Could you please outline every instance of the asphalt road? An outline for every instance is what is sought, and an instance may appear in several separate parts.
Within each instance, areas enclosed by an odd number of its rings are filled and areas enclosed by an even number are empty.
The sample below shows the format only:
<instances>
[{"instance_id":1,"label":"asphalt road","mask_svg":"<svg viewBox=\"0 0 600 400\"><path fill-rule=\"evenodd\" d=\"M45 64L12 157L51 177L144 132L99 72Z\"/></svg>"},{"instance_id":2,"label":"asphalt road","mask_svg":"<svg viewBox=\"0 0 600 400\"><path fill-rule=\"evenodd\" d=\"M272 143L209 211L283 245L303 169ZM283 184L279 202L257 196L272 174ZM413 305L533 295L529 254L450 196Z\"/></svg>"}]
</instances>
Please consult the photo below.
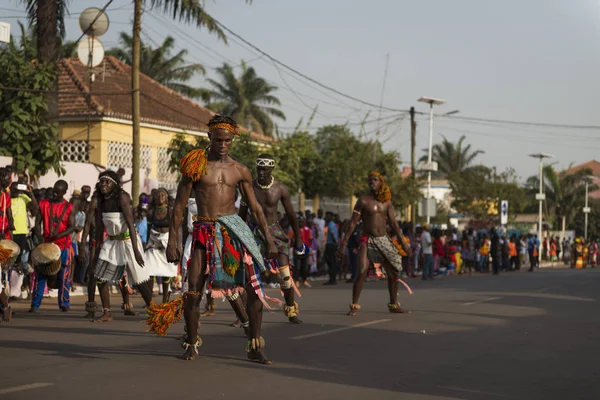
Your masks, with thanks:
<instances>
[{"instance_id":1,"label":"asphalt road","mask_svg":"<svg viewBox=\"0 0 600 400\"><path fill-rule=\"evenodd\" d=\"M414 296L401 291L402 304L413 311L410 315L388 314L386 286L383 282L367 282L361 300L362 310L356 318L346 316L352 285L343 283L335 287L304 289L300 303L303 325L290 325L281 311L265 314L263 329L267 354L275 363L271 366L257 365L245 359L245 341L241 330L227 326L234 318L226 303L218 303L217 317L202 319L201 333L204 343L196 360L189 362L178 359L183 352L176 339L184 330L181 322L170 330L168 337L158 337L146 332L142 317L126 317L117 312L113 323L95 324L83 319L83 297L76 297L70 313L59 312L53 299L46 299L38 315L24 313L29 304L14 302L16 313L11 324L0 324L1 399L197 399L446 399L562 399L600 399L600 270L576 270L554 269L533 273L521 272L496 276L448 277L429 282L409 280ZM135 298L136 306L141 310L141 299Z\"/></svg>"}]
</instances>

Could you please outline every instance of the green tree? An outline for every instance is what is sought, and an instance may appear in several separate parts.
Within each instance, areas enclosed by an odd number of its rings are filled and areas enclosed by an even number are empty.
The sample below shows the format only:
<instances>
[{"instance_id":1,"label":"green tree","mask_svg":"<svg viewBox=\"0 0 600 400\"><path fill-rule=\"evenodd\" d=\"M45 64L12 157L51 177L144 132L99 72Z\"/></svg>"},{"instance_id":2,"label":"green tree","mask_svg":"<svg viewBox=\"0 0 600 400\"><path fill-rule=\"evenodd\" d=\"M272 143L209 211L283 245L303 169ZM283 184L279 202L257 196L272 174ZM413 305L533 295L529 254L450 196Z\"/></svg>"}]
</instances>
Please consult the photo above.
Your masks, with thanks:
<instances>
[{"instance_id":1,"label":"green tree","mask_svg":"<svg viewBox=\"0 0 600 400\"><path fill-rule=\"evenodd\" d=\"M464 146L463 143L466 137L463 134L457 143L450 142L446 137L443 137L442 143L433 145L432 150L432 159L438 163L438 171L433 175L442 176L447 176L451 174L463 172L468 168L478 155L484 154L484 150L479 150L471 151L471 144ZM425 155L421 157L420 161L428 161L428 149L424 149Z\"/></svg>"},{"instance_id":2,"label":"green tree","mask_svg":"<svg viewBox=\"0 0 600 400\"><path fill-rule=\"evenodd\" d=\"M264 79L258 76L253 67L249 67L242 61L240 77L236 77L232 66L226 63L216 70L219 80L206 79L213 89L204 89L203 96L208 108L218 113L229 115L233 117L237 123L259 133L269 136L273 136L274 130L274 123L271 116L285 120L285 115L278 107L282 103L273 94L278 88L270 84Z\"/></svg>"},{"instance_id":3,"label":"green tree","mask_svg":"<svg viewBox=\"0 0 600 400\"><path fill-rule=\"evenodd\" d=\"M56 124L51 123L46 119L47 103L43 93L52 87L56 71L52 64L31 62L29 58L29 49L22 47L18 48L12 43L0 47L0 87L20 88L20 90L0 89L0 155L13 157L12 165L16 173L22 173L27 172L35 178L45 174L52 169L59 173L63 172L60 163L60 153L57 142L58 131Z\"/></svg>"},{"instance_id":4,"label":"green tree","mask_svg":"<svg viewBox=\"0 0 600 400\"><path fill-rule=\"evenodd\" d=\"M583 207L585 196L585 181L588 175L592 175L591 169L582 169L576 172L569 174L565 171L557 172L552 165L548 165L543 168L543 184L546 197L545 205L547 217L555 229L569 228L574 216ZM539 175L529 177L527 181L532 196L539 191ZM590 185L588 190L593 191L598 189L598 185Z\"/></svg>"},{"instance_id":5,"label":"green tree","mask_svg":"<svg viewBox=\"0 0 600 400\"><path fill-rule=\"evenodd\" d=\"M175 46L175 40L171 36L167 36L158 48L154 48L150 45L146 43L141 42L140 67L140 72L150 77L164 85L190 98L200 98L203 91L200 89L185 84L197 74L205 74L205 70L203 66L199 64L187 64L184 57L189 53L185 49L180 51L173 55L172 53ZM114 56L129 65L132 65L132 37L125 32L121 32L119 41L123 47L109 49L105 54Z\"/></svg>"},{"instance_id":6,"label":"green tree","mask_svg":"<svg viewBox=\"0 0 600 400\"><path fill-rule=\"evenodd\" d=\"M519 185L515 171L511 168L498 174L497 169L479 165L467 169L460 173L451 174L448 178L451 186L454 199L452 206L460 213L471 213L475 219L483 219L489 217L491 210L499 210L499 204L501 200L509 200L511 212L518 213L526 206L528 201L525 190Z\"/></svg>"}]
</instances>

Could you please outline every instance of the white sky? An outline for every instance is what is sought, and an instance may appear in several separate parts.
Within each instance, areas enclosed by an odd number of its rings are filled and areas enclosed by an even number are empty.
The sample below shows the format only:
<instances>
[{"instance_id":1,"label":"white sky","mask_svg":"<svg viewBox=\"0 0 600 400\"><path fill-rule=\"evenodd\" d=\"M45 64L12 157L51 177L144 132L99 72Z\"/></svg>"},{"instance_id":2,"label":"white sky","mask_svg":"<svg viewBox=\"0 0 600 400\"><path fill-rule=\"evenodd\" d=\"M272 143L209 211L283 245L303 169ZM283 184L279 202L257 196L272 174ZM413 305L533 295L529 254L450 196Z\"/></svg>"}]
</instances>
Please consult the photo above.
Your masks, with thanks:
<instances>
[{"instance_id":1,"label":"white sky","mask_svg":"<svg viewBox=\"0 0 600 400\"><path fill-rule=\"evenodd\" d=\"M251 6L240 0L207 1L207 11L232 30L277 59L324 84L369 103L380 104L386 54L389 54L389 67L384 95L383 106L403 110L415 106L417 111L428 112L427 105L416 102L420 96L442 98L448 102L435 110L440 113L461 110L456 116L578 125L600 125L599 101L600 81L597 77L600 66L600 0L507 0L500 2L481 0L432 0L414 1L392 0L306 0L302 1L254 0ZM228 60L238 64L241 58L251 63L260 75L280 86L278 93L288 120L278 122L283 132L291 130L302 116L306 119L315 105L319 104L319 114L312 123L313 128L332 123L357 123L370 111L369 119L379 118L377 110L316 87L282 68L278 71L266 57L261 58L231 38L228 47L203 30L172 21L157 11L146 10L143 21L144 40L162 43L166 35L174 36L178 48L189 49L187 60L215 68ZM449 118L437 118L434 127L434 143L444 135L454 142L464 133L472 147L486 150L479 162L502 169L511 166L524 178L537 172L537 161L526 156L539 151L554 154L560 168L597 158L599 129L584 129L479 123ZM409 118L400 119L393 117L398 113L383 111L382 136L386 149L399 150L406 165L410 162L410 141ZM115 0L107 9L111 24L108 34L100 38L106 48L116 46L119 31L131 31L132 0ZM105 0L71 0L69 8L72 14L67 20L67 38L73 40L80 35L76 17L87 7L103 7ZM3 0L0 4L0 20L10 22L13 35L19 34L16 23L24 14L24 7L16 0ZM428 116L418 116L417 147L419 157L428 142ZM378 123L367 124L367 132L375 133ZM192 84L204 86L204 77L198 77Z\"/></svg>"}]
</instances>

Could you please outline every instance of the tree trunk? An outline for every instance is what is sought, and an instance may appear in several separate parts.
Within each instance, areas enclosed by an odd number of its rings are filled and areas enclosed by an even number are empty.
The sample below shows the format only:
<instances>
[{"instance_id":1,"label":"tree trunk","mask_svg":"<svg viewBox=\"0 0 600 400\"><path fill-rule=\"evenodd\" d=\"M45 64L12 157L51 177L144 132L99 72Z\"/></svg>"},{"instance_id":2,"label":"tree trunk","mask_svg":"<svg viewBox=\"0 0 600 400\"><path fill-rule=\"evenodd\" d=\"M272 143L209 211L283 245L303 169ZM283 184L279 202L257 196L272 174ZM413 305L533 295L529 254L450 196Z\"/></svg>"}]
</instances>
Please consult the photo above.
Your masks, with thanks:
<instances>
[{"instance_id":1,"label":"tree trunk","mask_svg":"<svg viewBox=\"0 0 600 400\"><path fill-rule=\"evenodd\" d=\"M139 84L140 62L140 44L142 0L134 0L134 21L133 28L132 59L132 75L131 79L132 93L132 154L132 199L134 207L137 206L140 190L140 171L141 165L140 154L141 150L140 137L140 93Z\"/></svg>"},{"instance_id":2,"label":"tree trunk","mask_svg":"<svg viewBox=\"0 0 600 400\"><path fill-rule=\"evenodd\" d=\"M42 63L50 63L58 61L57 59L59 43L58 33L57 12L57 0L38 0L36 9L37 27L37 40L38 60ZM57 93L47 93L46 96L48 106L47 119L51 120L57 117L58 113L58 97ZM55 91L57 87L57 82L54 83L51 89Z\"/></svg>"}]
</instances>

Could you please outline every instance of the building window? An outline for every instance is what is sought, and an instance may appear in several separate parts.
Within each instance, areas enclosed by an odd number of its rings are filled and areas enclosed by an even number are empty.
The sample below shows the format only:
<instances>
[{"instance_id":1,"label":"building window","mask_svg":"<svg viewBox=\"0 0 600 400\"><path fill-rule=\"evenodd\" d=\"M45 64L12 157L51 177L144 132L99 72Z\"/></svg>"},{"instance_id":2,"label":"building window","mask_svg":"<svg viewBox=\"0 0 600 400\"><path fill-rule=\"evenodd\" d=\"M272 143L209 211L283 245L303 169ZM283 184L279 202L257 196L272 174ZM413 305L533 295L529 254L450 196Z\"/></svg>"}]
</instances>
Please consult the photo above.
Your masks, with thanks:
<instances>
[{"instance_id":1,"label":"building window","mask_svg":"<svg viewBox=\"0 0 600 400\"><path fill-rule=\"evenodd\" d=\"M132 152L133 146L129 143L108 141L108 167L127 168L132 168ZM141 168L146 170L148 176L151 172L151 162L152 148L149 146L141 146Z\"/></svg>"},{"instance_id":2,"label":"building window","mask_svg":"<svg viewBox=\"0 0 600 400\"><path fill-rule=\"evenodd\" d=\"M170 156L168 152L168 148L159 147L158 150L157 178L161 184L176 183L178 179L178 172L169 172L169 164Z\"/></svg>"},{"instance_id":3,"label":"building window","mask_svg":"<svg viewBox=\"0 0 600 400\"><path fill-rule=\"evenodd\" d=\"M83 140L67 140L63 141L58 142L61 155L61 161L70 162L86 163L89 162L89 153L88 148L87 141Z\"/></svg>"}]
</instances>

